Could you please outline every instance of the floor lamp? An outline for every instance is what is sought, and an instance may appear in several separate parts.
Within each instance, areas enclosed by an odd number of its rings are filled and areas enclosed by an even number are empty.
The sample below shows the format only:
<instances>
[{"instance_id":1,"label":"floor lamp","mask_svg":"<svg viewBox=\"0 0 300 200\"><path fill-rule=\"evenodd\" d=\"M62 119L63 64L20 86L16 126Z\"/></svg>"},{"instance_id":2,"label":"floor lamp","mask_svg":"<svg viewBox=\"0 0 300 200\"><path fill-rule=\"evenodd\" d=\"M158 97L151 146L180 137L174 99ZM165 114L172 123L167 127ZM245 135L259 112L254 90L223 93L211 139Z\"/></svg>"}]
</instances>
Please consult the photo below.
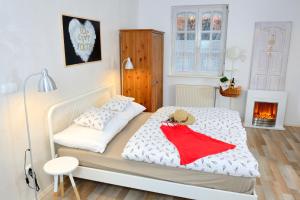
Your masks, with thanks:
<instances>
[{"instance_id":1,"label":"floor lamp","mask_svg":"<svg viewBox=\"0 0 300 200\"><path fill-rule=\"evenodd\" d=\"M37 192L39 189L37 182L36 175L33 164L32 150L31 143L31 137L29 124L28 115L27 105L26 92L27 84L29 80L33 77L38 76L40 76L40 78L38 86L38 91L41 92L49 92L57 89L56 85L52 78L48 75L48 73L47 69L43 69L40 73L36 73L29 76L25 79L23 87L23 96L25 112L26 125L28 141L28 147L25 152L25 160L24 167L26 179L26 182L31 189L34 189L35 193L35 199L37 200L38 199ZM31 175L33 182L33 186L29 184L29 179L27 175L26 166L26 157L28 151L30 156L31 171Z\"/></svg>"}]
</instances>

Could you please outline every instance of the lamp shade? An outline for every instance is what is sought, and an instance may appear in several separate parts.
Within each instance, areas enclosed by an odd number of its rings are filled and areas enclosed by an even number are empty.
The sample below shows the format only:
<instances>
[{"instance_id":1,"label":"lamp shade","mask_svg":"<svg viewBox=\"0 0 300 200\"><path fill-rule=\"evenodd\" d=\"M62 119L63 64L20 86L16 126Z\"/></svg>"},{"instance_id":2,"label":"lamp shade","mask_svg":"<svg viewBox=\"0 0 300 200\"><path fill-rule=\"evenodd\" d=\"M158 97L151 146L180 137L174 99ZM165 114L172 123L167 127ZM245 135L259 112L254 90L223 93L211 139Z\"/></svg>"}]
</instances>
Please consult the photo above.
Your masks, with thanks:
<instances>
[{"instance_id":1,"label":"lamp shade","mask_svg":"<svg viewBox=\"0 0 300 200\"><path fill-rule=\"evenodd\" d=\"M134 67L132 63L130 58L129 57L126 59L125 68L126 69L133 69Z\"/></svg>"},{"instance_id":2,"label":"lamp shade","mask_svg":"<svg viewBox=\"0 0 300 200\"><path fill-rule=\"evenodd\" d=\"M49 92L57 89L56 85L54 81L48 74L48 73L47 69L44 69L41 73L41 79L39 80L38 91L41 92Z\"/></svg>"}]
</instances>

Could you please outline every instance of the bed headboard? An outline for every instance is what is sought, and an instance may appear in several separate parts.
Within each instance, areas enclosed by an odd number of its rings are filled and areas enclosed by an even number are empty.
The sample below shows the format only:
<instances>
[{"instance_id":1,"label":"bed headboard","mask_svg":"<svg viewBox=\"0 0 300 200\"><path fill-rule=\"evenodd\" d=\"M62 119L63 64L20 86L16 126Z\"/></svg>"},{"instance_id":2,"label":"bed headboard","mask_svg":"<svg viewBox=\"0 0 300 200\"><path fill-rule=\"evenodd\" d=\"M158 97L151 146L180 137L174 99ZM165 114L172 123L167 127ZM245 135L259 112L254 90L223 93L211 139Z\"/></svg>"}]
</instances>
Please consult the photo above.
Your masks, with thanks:
<instances>
[{"instance_id":1,"label":"bed headboard","mask_svg":"<svg viewBox=\"0 0 300 200\"><path fill-rule=\"evenodd\" d=\"M48 112L48 126L50 145L51 154L52 158L55 158L55 147L53 139L54 134L68 127L73 121L73 120L87 109L92 106L100 106L104 104L109 98L115 94L115 90L113 86L106 86L86 93L66 100L55 105L51 106Z\"/></svg>"}]
</instances>

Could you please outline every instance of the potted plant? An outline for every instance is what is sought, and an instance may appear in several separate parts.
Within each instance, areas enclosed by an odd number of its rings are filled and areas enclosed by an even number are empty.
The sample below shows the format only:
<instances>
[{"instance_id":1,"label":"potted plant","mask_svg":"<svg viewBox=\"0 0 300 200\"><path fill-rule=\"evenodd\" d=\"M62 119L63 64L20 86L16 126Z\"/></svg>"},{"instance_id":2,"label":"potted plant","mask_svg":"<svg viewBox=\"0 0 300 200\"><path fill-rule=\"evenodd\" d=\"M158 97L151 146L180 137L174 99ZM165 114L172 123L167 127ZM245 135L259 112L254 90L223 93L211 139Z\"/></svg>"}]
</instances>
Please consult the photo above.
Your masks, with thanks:
<instances>
[{"instance_id":1,"label":"potted plant","mask_svg":"<svg viewBox=\"0 0 300 200\"><path fill-rule=\"evenodd\" d=\"M229 79L225 76L224 76L220 78L220 85L224 91L225 90L228 88L230 83L229 84Z\"/></svg>"}]
</instances>

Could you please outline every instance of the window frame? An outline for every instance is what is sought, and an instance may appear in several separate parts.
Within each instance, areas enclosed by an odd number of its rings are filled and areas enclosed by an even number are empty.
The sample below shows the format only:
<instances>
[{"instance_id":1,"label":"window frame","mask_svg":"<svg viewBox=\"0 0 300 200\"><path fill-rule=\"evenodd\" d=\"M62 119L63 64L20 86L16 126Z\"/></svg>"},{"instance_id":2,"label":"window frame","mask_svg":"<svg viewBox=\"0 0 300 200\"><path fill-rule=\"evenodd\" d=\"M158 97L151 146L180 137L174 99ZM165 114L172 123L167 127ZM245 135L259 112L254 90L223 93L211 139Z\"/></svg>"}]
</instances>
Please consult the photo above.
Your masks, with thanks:
<instances>
[{"instance_id":1,"label":"window frame","mask_svg":"<svg viewBox=\"0 0 300 200\"><path fill-rule=\"evenodd\" d=\"M190 77L198 77L217 78L221 77L224 73L225 67L226 41L227 37L228 19L228 12L229 14L228 4L217 4L213 5L200 5L178 6L172 6L171 11L171 24L172 28L171 39L171 48L172 46L171 55L171 65L169 68L169 76ZM222 66L220 66L219 72L216 76L216 74L201 72L196 72L196 70L189 72L176 72L175 69L176 55L175 49L176 45L177 27L177 15L182 12L192 12L196 13L196 22L197 24L195 30L195 59L196 63L194 67L200 62L201 49L200 46L201 40L200 36L202 32L202 21L200 18L200 13L211 12L220 12L223 14L222 18L221 33L222 53L221 58L222 62ZM214 30L209 30L211 34ZM187 32L185 29L185 33Z\"/></svg>"}]
</instances>

